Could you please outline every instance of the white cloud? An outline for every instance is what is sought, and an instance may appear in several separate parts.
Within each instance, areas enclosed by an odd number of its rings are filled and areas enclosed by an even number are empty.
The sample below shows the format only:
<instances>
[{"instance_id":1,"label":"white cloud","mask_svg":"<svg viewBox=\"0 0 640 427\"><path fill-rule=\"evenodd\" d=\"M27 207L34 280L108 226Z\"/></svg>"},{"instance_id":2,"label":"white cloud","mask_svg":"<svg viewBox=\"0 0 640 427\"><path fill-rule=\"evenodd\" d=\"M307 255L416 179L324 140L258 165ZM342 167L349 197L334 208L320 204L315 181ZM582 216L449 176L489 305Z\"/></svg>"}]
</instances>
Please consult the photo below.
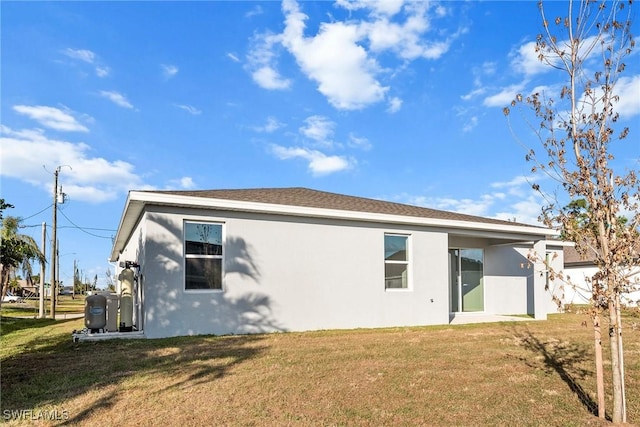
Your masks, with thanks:
<instances>
[{"instance_id":1,"label":"white cloud","mask_svg":"<svg viewBox=\"0 0 640 427\"><path fill-rule=\"evenodd\" d=\"M288 89L291 85L291 81L281 76L277 70L277 59L273 48L280 43L280 36L268 34L264 35L256 36L253 42L254 46L248 55L246 68L250 71L254 82L264 89L271 90L281 90Z\"/></svg>"},{"instance_id":2,"label":"white cloud","mask_svg":"<svg viewBox=\"0 0 640 427\"><path fill-rule=\"evenodd\" d=\"M263 8L259 5L256 5L256 6L245 14L245 17L249 18L255 16L263 14L264 12Z\"/></svg>"},{"instance_id":3,"label":"white cloud","mask_svg":"<svg viewBox=\"0 0 640 427\"><path fill-rule=\"evenodd\" d=\"M629 118L640 114L640 75L636 75L632 77L622 77L619 79L615 89L615 93L619 94L619 101L614 106L614 110L619 113L622 118Z\"/></svg>"},{"instance_id":4,"label":"white cloud","mask_svg":"<svg viewBox=\"0 0 640 427\"><path fill-rule=\"evenodd\" d=\"M543 204L539 197L531 193L526 199L517 201L509 206L507 210L497 212L493 216L498 219L513 221L521 223L536 225L540 226L542 223L538 221L538 217L542 212L542 208Z\"/></svg>"},{"instance_id":5,"label":"white cloud","mask_svg":"<svg viewBox=\"0 0 640 427\"><path fill-rule=\"evenodd\" d=\"M285 18L285 28L281 34L269 34L256 37L255 45L248 57L248 68L254 80L262 87L269 89L284 89L291 85L290 80L282 77L277 70L276 50L282 46L292 55L303 74L317 84L317 90L336 108L342 110L357 110L382 101L386 98L389 88L381 82L380 77L392 73L392 68L380 66L376 56L391 50L400 61L400 68L404 67L408 61L420 58L437 59L447 52L453 40L463 33L464 29L440 39L427 40L424 36L432 28L430 14L437 17L446 16L446 8L425 2L387 1L383 2L338 0L335 6L354 11L362 8L369 14L363 19L335 20L320 23L318 32L310 37L305 35L307 16L303 13L295 0L286 0L281 4ZM389 100L389 112L398 111L402 102L396 97Z\"/></svg>"},{"instance_id":6,"label":"white cloud","mask_svg":"<svg viewBox=\"0 0 640 427\"><path fill-rule=\"evenodd\" d=\"M189 113L193 115L199 115L203 112L202 111L190 105L176 104L175 105L176 107L188 112Z\"/></svg>"},{"instance_id":7,"label":"white cloud","mask_svg":"<svg viewBox=\"0 0 640 427\"><path fill-rule=\"evenodd\" d=\"M357 148L367 151L371 149L372 145L368 139L363 137L358 137L351 133L349 135L349 140L348 144L350 147Z\"/></svg>"},{"instance_id":8,"label":"white cloud","mask_svg":"<svg viewBox=\"0 0 640 427\"><path fill-rule=\"evenodd\" d=\"M4 148L0 160L0 173L4 176L15 178L49 191L51 186L52 172L58 165L69 165L71 168L63 168L60 177L60 183L72 199L97 203L112 200L132 188L147 188L136 173L133 164L119 160L110 161L103 158L90 156L91 148L86 144L53 139L47 137L42 130L25 130L15 131L5 126L0 125L0 144ZM47 171L42 167L44 161ZM38 153L37 157L32 153Z\"/></svg>"},{"instance_id":9,"label":"white cloud","mask_svg":"<svg viewBox=\"0 0 640 427\"><path fill-rule=\"evenodd\" d=\"M523 90L525 85L522 83L518 84L514 84L504 88L496 94L486 97L483 102L483 105L489 107L504 107L510 105L515 98L517 94Z\"/></svg>"},{"instance_id":10,"label":"white cloud","mask_svg":"<svg viewBox=\"0 0 640 427\"><path fill-rule=\"evenodd\" d=\"M471 116L466 122L463 126L462 131L466 133L471 131L478 125L479 121L478 117L476 116Z\"/></svg>"},{"instance_id":11,"label":"white cloud","mask_svg":"<svg viewBox=\"0 0 640 427\"><path fill-rule=\"evenodd\" d=\"M495 182L490 185L493 188L503 189L504 188L508 189L519 188L526 186L530 187L537 177L531 176L520 175L515 177L509 181L499 182Z\"/></svg>"},{"instance_id":12,"label":"white cloud","mask_svg":"<svg viewBox=\"0 0 640 427\"><path fill-rule=\"evenodd\" d=\"M318 34L310 38L304 37L305 22L308 17L300 12L297 3L286 0L283 4L286 25L282 38L282 43L295 57L305 75L318 84L318 91L324 95L332 105L338 109L351 110L360 109L383 99L388 88L382 86L375 77L379 67L376 61L368 56L366 51L358 42L361 37L358 26L338 22L321 24Z\"/></svg>"},{"instance_id":13,"label":"white cloud","mask_svg":"<svg viewBox=\"0 0 640 427\"><path fill-rule=\"evenodd\" d=\"M87 128L76 120L68 111L64 111L57 108L45 106L35 106L18 105L13 106L13 110L34 120L44 126L55 130L73 132L88 132Z\"/></svg>"},{"instance_id":14,"label":"white cloud","mask_svg":"<svg viewBox=\"0 0 640 427\"><path fill-rule=\"evenodd\" d=\"M285 147L278 145L272 145L271 150L276 157L283 160L298 158L305 159L308 163L308 168L314 176L326 175L349 169L354 166L355 161L339 156L328 156L319 151L296 147Z\"/></svg>"},{"instance_id":15,"label":"white cloud","mask_svg":"<svg viewBox=\"0 0 640 427\"><path fill-rule=\"evenodd\" d=\"M305 125L298 130L306 137L324 145L331 145L330 139L334 133L335 123L323 116L316 115L305 118Z\"/></svg>"},{"instance_id":16,"label":"white cloud","mask_svg":"<svg viewBox=\"0 0 640 427\"><path fill-rule=\"evenodd\" d=\"M461 99L467 101L472 99L473 98L483 95L487 91L486 87L482 87L475 89L470 92L467 94L461 96Z\"/></svg>"},{"instance_id":17,"label":"white cloud","mask_svg":"<svg viewBox=\"0 0 640 427\"><path fill-rule=\"evenodd\" d=\"M511 58L512 56L511 65L514 70L527 76L548 72L552 70L552 68L538 58L538 54L535 50L536 46L536 41L528 42L519 47L510 53Z\"/></svg>"},{"instance_id":18,"label":"white cloud","mask_svg":"<svg viewBox=\"0 0 640 427\"><path fill-rule=\"evenodd\" d=\"M181 178L169 181L169 184L167 189L174 189L176 188L186 190L197 188L195 183L191 177L186 176Z\"/></svg>"},{"instance_id":19,"label":"white cloud","mask_svg":"<svg viewBox=\"0 0 640 427\"><path fill-rule=\"evenodd\" d=\"M161 64L163 75L165 79L169 79L175 76L179 71L178 67L174 65Z\"/></svg>"},{"instance_id":20,"label":"white cloud","mask_svg":"<svg viewBox=\"0 0 640 427\"><path fill-rule=\"evenodd\" d=\"M544 51L536 52L536 41L531 41L525 43L513 50L510 54L512 68L517 72L523 74L527 77L548 72L554 69L554 67L564 67L561 58L552 52L548 45ZM580 50L577 54L585 61L595 58L599 53L598 40L594 35L580 40ZM565 54L569 55L571 43L567 40L562 40L557 42L557 46L561 49L564 47ZM541 53L545 55L544 60L540 60L539 56Z\"/></svg>"},{"instance_id":21,"label":"white cloud","mask_svg":"<svg viewBox=\"0 0 640 427\"><path fill-rule=\"evenodd\" d=\"M257 132L266 133L271 133L285 126L284 124L280 122L274 117L271 116L267 118L266 123L262 126L256 126L252 128Z\"/></svg>"},{"instance_id":22,"label":"white cloud","mask_svg":"<svg viewBox=\"0 0 640 427\"><path fill-rule=\"evenodd\" d=\"M99 77L107 77L110 73L110 68L105 66L97 66L95 70L96 70L96 75Z\"/></svg>"},{"instance_id":23,"label":"white cloud","mask_svg":"<svg viewBox=\"0 0 640 427\"><path fill-rule=\"evenodd\" d=\"M483 75L492 76L496 74L497 70L497 66L496 62L486 61L482 64L481 68L481 72Z\"/></svg>"},{"instance_id":24,"label":"white cloud","mask_svg":"<svg viewBox=\"0 0 640 427\"><path fill-rule=\"evenodd\" d=\"M483 216L489 215L489 210L496 199L490 195L486 194L476 199L465 198L461 199L447 198L439 198L431 201L431 206L438 209L447 210L470 215Z\"/></svg>"},{"instance_id":25,"label":"white cloud","mask_svg":"<svg viewBox=\"0 0 640 427\"><path fill-rule=\"evenodd\" d=\"M435 209L461 213L479 216L486 216L490 207L493 202L491 196L482 196L478 199L469 199L471 198L458 199L447 197L430 197L419 195L420 196L406 194L402 194L391 198L391 200L403 203Z\"/></svg>"},{"instance_id":26,"label":"white cloud","mask_svg":"<svg viewBox=\"0 0 640 427\"><path fill-rule=\"evenodd\" d=\"M232 53L227 53L226 56L234 62L239 63L240 61L240 60L237 55L236 55Z\"/></svg>"},{"instance_id":27,"label":"white cloud","mask_svg":"<svg viewBox=\"0 0 640 427\"><path fill-rule=\"evenodd\" d=\"M100 91L99 94L103 97L108 99L117 105L124 108L130 109L134 108L132 104L127 100L125 96L117 92L113 91Z\"/></svg>"},{"instance_id":28,"label":"white cloud","mask_svg":"<svg viewBox=\"0 0 640 427\"><path fill-rule=\"evenodd\" d=\"M640 114L640 75L620 77L613 89L612 94L618 96L617 100L613 99L613 111L619 114L622 119L629 119ZM604 93L601 85L595 85L591 94L595 100L595 109L603 109L602 101ZM583 94L578 104L578 111L585 112L591 108L593 101ZM559 94L561 89L558 86L549 88L543 87L535 88L532 92L542 92L546 90L552 94ZM569 117L570 111L568 110L558 112L559 117Z\"/></svg>"},{"instance_id":29,"label":"white cloud","mask_svg":"<svg viewBox=\"0 0 640 427\"><path fill-rule=\"evenodd\" d=\"M348 10L353 11L361 9L373 9L373 14L380 15L392 16L400 12L404 3L404 0L390 0L373 2L369 0L337 0L335 5Z\"/></svg>"},{"instance_id":30,"label":"white cloud","mask_svg":"<svg viewBox=\"0 0 640 427\"><path fill-rule=\"evenodd\" d=\"M95 72L97 76L102 78L107 76L110 74L110 70L108 66L102 65L96 63L99 62L96 54L90 50L84 49L78 49L66 48L61 52L66 56L73 59L93 65L95 65Z\"/></svg>"},{"instance_id":31,"label":"white cloud","mask_svg":"<svg viewBox=\"0 0 640 427\"><path fill-rule=\"evenodd\" d=\"M67 48L61 52L70 58L75 59L91 64L93 64L96 57L95 53L89 50L83 49L77 49Z\"/></svg>"},{"instance_id":32,"label":"white cloud","mask_svg":"<svg viewBox=\"0 0 640 427\"><path fill-rule=\"evenodd\" d=\"M265 89L276 90L280 90L289 88L291 84L290 80L282 77L275 69L269 66L264 66L259 68L252 73L252 76L255 82L260 86Z\"/></svg>"},{"instance_id":33,"label":"white cloud","mask_svg":"<svg viewBox=\"0 0 640 427\"><path fill-rule=\"evenodd\" d=\"M391 22L387 17L381 17L363 24L363 28L367 35L372 51L379 52L390 50L394 52L402 59L411 60L418 58L437 59L448 51L452 42L459 34L455 34L448 38L441 40L424 40L423 35L432 27L427 13L430 7L428 2L417 2L406 6L408 17L403 23Z\"/></svg>"},{"instance_id":34,"label":"white cloud","mask_svg":"<svg viewBox=\"0 0 640 427\"><path fill-rule=\"evenodd\" d=\"M399 111L401 108L403 102L403 100L397 97L393 97L389 99L389 105L387 109L387 112L391 113L395 113Z\"/></svg>"},{"instance_id":35,"label":"white cloud","mask_svg":"<svg viewBox=\"0 0 640 427\"><path fill-rule=\"evenodd\" d=\"M182 188L186 189L190 189L195 188L195 184L192 178L190 177L182 177L180 180L180 184Z\"/></svg>"},{"instance_id":36,"label":"white cloud","mask_svg":"<svg viewBox=\"0 0 640 427\"><path fill-rule=\"evenodd\" d=\"M489 191L472 198L456 198L440 196L431 197L419 195L402 194L389 199L410 204L466 214L499 219L534 225L541 225L537 218L540 214L544 202L540 194L531 189L529 182L534 177L526 176L517 176L508 181L491 183Z\"/></svg>"},{"instance_id":37,"label":"white cloud","mask_svg":"<svg viewBox=\"0 0 640 427\"><path fill-rule=\"evenodd\" d=\"M487 77L491 78L493 80L495 74L497 70L497 63L487 61L479 66L472 68L472 73L474 77L473 82L474 89L467 94L461 96L461 99L467 101L479 96L483 95L487 90L486 86L483 80Z\"/></svg>"}]
</instances>

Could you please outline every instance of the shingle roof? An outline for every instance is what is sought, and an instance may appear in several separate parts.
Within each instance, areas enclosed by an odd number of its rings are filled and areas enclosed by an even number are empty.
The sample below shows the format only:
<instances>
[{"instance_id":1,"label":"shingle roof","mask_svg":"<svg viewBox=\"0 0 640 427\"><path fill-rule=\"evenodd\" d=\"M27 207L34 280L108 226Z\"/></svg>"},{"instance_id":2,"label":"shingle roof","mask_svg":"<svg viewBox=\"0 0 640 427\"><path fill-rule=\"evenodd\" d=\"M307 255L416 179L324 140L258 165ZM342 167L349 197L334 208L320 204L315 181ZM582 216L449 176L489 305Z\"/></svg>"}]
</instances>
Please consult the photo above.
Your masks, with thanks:
<instances>
[{"instance_id":1,"label":"shingle roof","mask_svg":"<svg viewBox=\"0 0 640 427\"><path fill-rule=\"evenodd\" d=\"M243 189L229 189L185 191L149 191L155 193L207 198L303 207L396 215L471 222L493 224L533 226L530 225L440 210L386 201L346 195L297 187L291 188L265 188Z\"/></svg>"},{"instance_id":2,"label":"shingle roof","mask_svg":"<svg viewBox=\"0 0 640 427\"><path fill-rule=\"evenodd\" d=\"M594 265L594 256L586 256L580 255L574 247L563 247L564 263L566 265Z\"/></svg>"}]
</instances>

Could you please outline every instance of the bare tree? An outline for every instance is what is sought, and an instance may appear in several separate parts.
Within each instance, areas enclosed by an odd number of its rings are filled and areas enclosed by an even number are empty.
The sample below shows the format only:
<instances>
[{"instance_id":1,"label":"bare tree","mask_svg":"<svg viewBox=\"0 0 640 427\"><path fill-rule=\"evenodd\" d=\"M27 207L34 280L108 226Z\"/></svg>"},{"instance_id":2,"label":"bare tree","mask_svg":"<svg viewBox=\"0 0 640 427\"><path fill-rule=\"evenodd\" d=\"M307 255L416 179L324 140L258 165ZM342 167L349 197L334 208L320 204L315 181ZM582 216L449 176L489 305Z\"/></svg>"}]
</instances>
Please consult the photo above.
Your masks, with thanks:
<instances>
[{"instance_id":1,"label":"bare tree","mask_svg":"<svg viewBox=\"0 0 640 427\"><path fill-rule=\"evenodd\" d=\"M116 290L115 282L114 277L110 268L108 268L105 273L106 282L107 288L107 290L111 292L115 292Z\"/></svg>"},{"instance_id":2,"label":"bare tree","mask_svg":"<svg viewBox=\"0 0 640 427\"><path fill-rule=\"evenodd\" d=\"M628 144L629 128L620 126L617 108L620 97L618 85L626 67L624 61L632 53L635 43L630 31L632 1L572 0L568 3L567 15L548 20L543 5L539 2L543 29L536 41L536 50L539 60L561 73L564 83L553 96L543 91L518 96L504 111L511 118L511 108L524 107L524 116L538 140L539 150L531 149L525 158L533 164L532 171L544 173L555 180L556 186L545 189L538 182L532 186L546 198L541 218L546 225L560 228L565 238L574 242L578 253L594 261L600 270L591 279L591 313L596 343L596 363L599 416L604 417L604 388L602 376L601 321L606 319L610 339L613 398L612 421L626 423L626 402L624 390L624 368L621 314L621 295L638 288L638 278L629 267L638 262L640 213L638 207L640 183L635 169L616 170L613 163L615 144ZM579 199L585 202L578 218L569 203ZM532 112L536 120L528 120L526 111Z\"/></svg>"}]
</instances>

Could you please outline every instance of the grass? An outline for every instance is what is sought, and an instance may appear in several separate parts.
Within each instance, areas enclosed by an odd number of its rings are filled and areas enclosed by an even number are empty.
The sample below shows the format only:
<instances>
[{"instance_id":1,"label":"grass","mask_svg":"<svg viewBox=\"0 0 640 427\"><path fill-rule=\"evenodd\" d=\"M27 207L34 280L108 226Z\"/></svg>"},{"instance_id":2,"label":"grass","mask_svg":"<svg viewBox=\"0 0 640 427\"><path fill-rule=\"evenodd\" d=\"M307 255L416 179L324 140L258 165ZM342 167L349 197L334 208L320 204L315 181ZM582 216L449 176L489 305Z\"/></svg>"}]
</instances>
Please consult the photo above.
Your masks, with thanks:
<instances>
[{"instance_id":1,"label":"grass","mask_svg":"<svg viewBox=\"0 0 640 427\"><path fill-rule=\"evenodd\" d=\"M82 319L66 321L2 318L2 336L0 345L2 414L25 410L42 418L55 413L62 419L49 424L129 426L176 425L413 426L418 425L441 426L594 426L607 425L593 416L595 393L592 329L582 325L585 316L574 313L550 316L548 322L526 321L473 325L334 331L222 337L206 336L148 340L120 340L72 343L70 332L82 327ZM640 422L640 318L628 313L624 320L627 401L629 422ZM8 425L32 425L32 419L11 419Z\"/></svg>"},{"instance_id":2,"label":"grass","mask_svg":"<svg viewBox=\"0 0 640 427\"><path fill-rule=\"evenodd\" d=\"M3 303L0 311L0 315L4 317L30 317L37 318L39 310L39 302L38 298L28 298L22 303ZM65 295L60 295L56 305L56 318L63 319L69 314L80 314L84 312L84 296L76 296L75 298ZM50 299L45 299L45 306L46 316L50 315Z\"/></svg>"}]
</instances>

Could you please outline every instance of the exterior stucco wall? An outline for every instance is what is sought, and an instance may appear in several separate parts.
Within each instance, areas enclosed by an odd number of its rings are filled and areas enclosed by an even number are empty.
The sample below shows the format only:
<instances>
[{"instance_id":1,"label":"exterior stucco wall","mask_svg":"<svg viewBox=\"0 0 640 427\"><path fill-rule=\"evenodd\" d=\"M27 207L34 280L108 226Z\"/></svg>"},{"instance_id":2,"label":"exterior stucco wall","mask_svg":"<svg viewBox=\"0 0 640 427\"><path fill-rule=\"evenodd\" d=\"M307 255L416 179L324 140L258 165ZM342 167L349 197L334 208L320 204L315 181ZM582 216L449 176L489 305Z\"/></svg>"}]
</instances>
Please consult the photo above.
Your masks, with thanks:
<instances>
[{"instance_id":1,"label":"exterior stucco wall","mask_svg":"<svg viewBox=\"0 0 640 427\"><path fill-rule=\"evenodd\" d=\"M253 333L257 332L441 324L448 323L448 303L447 234L416 228L384 227L348 221L270 216L255 214L174 209L148 207L146 215L146 240L144 265L140 266L144 274L145 335L149 337L202 334ZM184 291L182 230L184 219L192 221L208 221L224 223L224 291ZM410 290L384 290L384 235L385 231L410 235Z\"/></svg>"},{"instance_id":2,"label":"exterior stucco wall","mask_svg":"<svg viewBox=\"0 0 640 427\"><path fill-rule=\"evenodd\" d=\"M320 218L304 218L289 216L147 205L119 259L139 262L138 297L141 319L136 324L150 338L184 335L211 334L238 334L281 331L391 327L450 323L448 248L484 248L484 313L509 314L540 313L540 292L534 296L534 283L543 283L533 275L541 266L531 266L527 259L529 246L496 245L488 239L448 234L447 230L415 226L397 226L355 221ZM183 226L185 221L203 221L223 224L223 291L184 290ZM409 289L384 290L384 237L385 233L409 235ZM555 312L549 297L544 306Z\"/></svg>"},{"instance_id":3,"label":"exterior stucco wall","mask_svg":"<svg viewBox=\"0 0 640 427\"><path fill-rule=\"evenodd\" d=\"M533 273L531 263L526 259L526 254L529 249L524 247L500 246L488 246L485 251L485 279L486 283L485 306L486 311L497 314L533 314L534 306L533 282L532 277Z\"/></svg>"},{"instance_id":4,"label":"exterior stucco wall","mask_svg":"<svg viewBox=\"0 0 640 427\"><path fill-rule=\"evenodd\" d=\"M598 272L598 268L594 266L583 266L579 267L565 267L565 273L569 278L571 284L564 285L564 302L567 304L589 304L591 300L591 285L588 279L592 277Z\"/></svg>"},{"instance_id":5,"label":"exterior stucco wall","mask_svg":"<svg viewBox=\"0 0 640 427\"><path fill-rule=\"evenodd\" d=\"M563 280L558 279L553 280L549 279L548 282L548 289L547 294L549 298L547 302L547 311L550 313L557 313L563 309L558 305L561 304L561 296L564 291L566 286ZM546 251L550 254L548 257L552 271L564 275L565 273L563 248L556 246L548 246ZM550 297L560 298L560 300L555 301Z\"/></svg>"},{"instance_id":6,"label":"exterior stucco wall","mask_svg":"<svg viewBox=\"0 0 640 427\"><path fill-rule=\"evenodd\" d=\"M544 288L547 280L547 273L543 264L534 262L528 258L532 248L528 245L521 244L517 245L497 245L487 247L485 251L485 279L487 284L486 297L486 311L497 314L535 314L536 296L542 299L541 304L544 313L558 312L558 306L553 300L552 295L560 285L559 281L549 280L549 288L546 292ZM550 253L549 257L552 266L557 273L563 270L562 248L548 246L545 251ZM534 286L542 287L536 293Z\"/></svg>"},{"instance_id":7,"label":"exterior stucco wall","mask_svg":"<svg viewBox=\"0 0 640 427\"><path fill-rule=\"evenodd\" d=\"M591 300L591 288L590 279L599 271L596 266L571 266L565 267L565 273L570 279L570 284L564 285L564 303L569 304L590 304ZM629 305L636 306L640 305L640 287L636 286L632 291L622 295L622 302ZM634 267L636 268L627 270L628 273L636 272L640 271L640 267ZM636 273L636 277L640 277L640 273Z\"/></svg>"}]
</instances>

